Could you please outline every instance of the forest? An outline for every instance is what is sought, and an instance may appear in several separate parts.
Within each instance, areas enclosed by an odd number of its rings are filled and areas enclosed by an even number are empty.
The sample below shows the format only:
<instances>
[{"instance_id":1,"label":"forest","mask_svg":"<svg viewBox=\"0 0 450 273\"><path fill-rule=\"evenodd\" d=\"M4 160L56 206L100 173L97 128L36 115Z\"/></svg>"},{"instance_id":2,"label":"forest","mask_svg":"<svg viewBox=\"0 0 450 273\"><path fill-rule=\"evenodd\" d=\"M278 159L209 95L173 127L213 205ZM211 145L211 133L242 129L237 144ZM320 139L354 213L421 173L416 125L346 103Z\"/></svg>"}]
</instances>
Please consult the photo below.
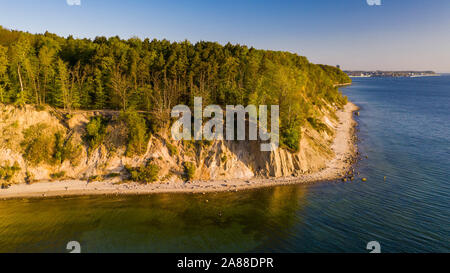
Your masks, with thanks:
<instances>
[{"instance_id":1,"label":"forest","mask_svg":"<svg viewBox=\"0 0 450 273\"><path fill-rule=\"evenodd\" d=\"M312 64L305 57L287 52L260 50L247 46L200 41L194 44L188 41L172 42L165 40L132 38L125 40L115 37L97 37L93 39L77 39L71 36L65 38L51 33L35 34L10 30L0 27L0 103L20 106L31 104L40 107L48 106L63 109L69 112L73 110L117 110L129 113L134 111L144 115L149 131L155 132L169 125L171 109L178 104L193 105L193 97L202 97L204 105L216 104L221 106L232 105L280 105L280 143L291 150L298 150L299 131L306 122L315 121L318 115L317 110L331 105L341 108L347 101L334 85L351 82L348 76L336 67Z\"/></svg>"}]
</instances>

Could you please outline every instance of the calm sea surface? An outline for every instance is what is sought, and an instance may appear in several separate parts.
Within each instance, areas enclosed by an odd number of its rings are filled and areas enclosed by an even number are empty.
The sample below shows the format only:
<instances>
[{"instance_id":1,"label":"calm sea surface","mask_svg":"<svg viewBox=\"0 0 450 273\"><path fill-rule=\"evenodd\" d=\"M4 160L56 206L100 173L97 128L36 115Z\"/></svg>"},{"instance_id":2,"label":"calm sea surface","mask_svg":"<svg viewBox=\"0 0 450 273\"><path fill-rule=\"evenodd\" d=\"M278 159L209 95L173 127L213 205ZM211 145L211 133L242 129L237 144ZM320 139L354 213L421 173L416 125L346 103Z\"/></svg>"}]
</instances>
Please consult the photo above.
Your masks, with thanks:
<instances>
[{"instance_id":1,"label":"calm sea surface","mask_svg":"<svg viewBox=\"0 0 450 273\"><path fill-rule=\"evenodd\" d=\"M68 241L80 241L83 252L365 252L368 241L379 241L382 252L450 252L450 76L425 78L355 79L353 86L341 90L362 109L359 121L359 148L364 158L356 166L362 177L368 177L368 182L327 182L311 185L288 186L233 193L217 193L204 195L184 194L171 194L131 197L80 197L38 200L16 200L0 201L0 252L64 252Z\"/></svg>"}]
</instances>

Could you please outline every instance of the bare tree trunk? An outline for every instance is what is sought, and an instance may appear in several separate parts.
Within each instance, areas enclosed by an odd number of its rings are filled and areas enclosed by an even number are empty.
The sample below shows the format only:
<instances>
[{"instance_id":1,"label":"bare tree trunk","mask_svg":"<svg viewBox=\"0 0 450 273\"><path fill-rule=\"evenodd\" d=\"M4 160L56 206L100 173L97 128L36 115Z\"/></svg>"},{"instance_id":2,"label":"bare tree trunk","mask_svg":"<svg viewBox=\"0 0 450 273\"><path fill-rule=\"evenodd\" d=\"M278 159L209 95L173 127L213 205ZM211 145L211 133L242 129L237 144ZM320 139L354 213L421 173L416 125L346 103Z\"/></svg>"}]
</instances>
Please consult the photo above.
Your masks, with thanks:
<instances>
[{"instance_id":1,"label":"bare tree trunk","mask_svg":"<svg viewBox=\"0 0 450 273\"><path fill-rule=\"evenodd\" d=\"M112 88L114 92L118 95L121 101L123 110L126 111L128 102L128 91L133 87L129 83L127 75L123 74L122 73L118 65L114 70L112 76L113 74L112 81Z\"/></svg>"},{"instance_id":2,"label":"bare tree trunk","mask_svg":"<svg viewBox=\"0 0 450 273\"><path fill-rule=\"evenodd\" d=\"M47 103L46 102L47 82L47 75L45 72L44 79L43 96L43 104Z\"/></svg>"},{"instance_id":3,"label":"bare tree trunk","mask_svg":"<svg viewBox=\"0 0 450 273\"><path fill-rule=\"evenodd\" d=\"M24 91L22 79L20 69L20 65L18 65L18 75L21 88L21 92L23 93Z\"/></svg>"}]
</instances>

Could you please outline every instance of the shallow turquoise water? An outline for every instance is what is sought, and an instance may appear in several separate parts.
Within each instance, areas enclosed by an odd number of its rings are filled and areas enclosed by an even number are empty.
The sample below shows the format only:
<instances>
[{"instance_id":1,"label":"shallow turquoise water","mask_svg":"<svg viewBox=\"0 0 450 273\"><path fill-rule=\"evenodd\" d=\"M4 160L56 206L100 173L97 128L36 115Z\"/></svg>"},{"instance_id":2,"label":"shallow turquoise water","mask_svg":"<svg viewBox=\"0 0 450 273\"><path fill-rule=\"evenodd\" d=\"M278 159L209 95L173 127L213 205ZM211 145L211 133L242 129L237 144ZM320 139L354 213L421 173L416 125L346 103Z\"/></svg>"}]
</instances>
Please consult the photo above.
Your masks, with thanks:
<instances>
[{"instance_id":1,"label":"shallow turquoise water","mask_svg":"<svg viewBox=\"0 0 450 273\"><path fill-rule=\"evenodd\" d=\"M353 86L343 89L344 93L362 109L359 121L359 148L364 158L356 165L361 177L368 177L368 182L343 183L334 181L311 185L286 186L235 193L216 193L204 195L184 194L172 194L107 198L103 197L78 197L38 200L16 200L0 201L0 252L64 252L68 241L80 241L83 252L331 252L367 252L366 246L369 241L379 241L383 252L450 252L450 76L436 78L355 79Z\"/></svg>"}]
</instances>

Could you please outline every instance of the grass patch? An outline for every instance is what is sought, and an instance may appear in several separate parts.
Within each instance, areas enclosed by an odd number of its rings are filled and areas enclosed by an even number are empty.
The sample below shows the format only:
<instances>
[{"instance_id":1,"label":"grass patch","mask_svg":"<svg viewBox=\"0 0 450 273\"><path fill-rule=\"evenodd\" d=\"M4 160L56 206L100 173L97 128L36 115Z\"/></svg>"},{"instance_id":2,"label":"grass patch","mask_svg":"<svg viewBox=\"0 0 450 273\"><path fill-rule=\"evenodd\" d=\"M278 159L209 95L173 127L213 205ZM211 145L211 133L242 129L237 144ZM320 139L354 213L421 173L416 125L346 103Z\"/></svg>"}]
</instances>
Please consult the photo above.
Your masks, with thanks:
<instances>
[{"instance_id":1,"label":"grass patch","mask_svg":"<svg viewBox=\"0 0 450 273\"><path fill-rule=\"evenodd\" d=\"M307 119L308 122L316 131L321 132L325 132L331 135L333 133L331 129L325 124L323 123L319 120L311 117Z\"/></svg>"},{"instance_id":2,"label":"grass patch","mask_svg":"<svg viewBox=\"0 0 450 273\"><path fill-rule=\"evenodd\" d=\"M24 136L24 140L21 144L24 153L23 154L24 158L32 165L38 165L42 163L53 164L55 163L54 157L55 145L55 136L48 133L49 126L43 123L42 123L31 126L23 132Z\"/></svg>"},{"instance_id":3,"label":"grass patch","mask_svg":"<svg viewBox=\"0 0 450 273\"><path fill-rule=\"evenodd\" d=\"M72 137L66 141L65 141L62 133L58 131L55 135L55 145L54 160L59 164L63 163L65 160L69 160L72 166L76 166L80 164L82 153L82 145L74 143Z\"/></svg>"},{"instance_id":4,"label":"grass patch","mask_svg":"<svg viewBox=\"0 0 450 273\"><path fill-rule=\"evenodd\" d=\"M89 123L87 124L86 129L86 133L85 138L89 146L89 153L90 153L99 147L103 142L105 138L106 134L107 120L102 116L95 116L97 117L92 117Z\"/></svg>"},{"instance_id":5,"label":"grass patch","mask_svg":"<svg viewBox=\"0 0 450 273\"><path fill-rule=\"evenodd\" d=\"M170 155L173 156L177 155L178 154L178 150L177 147L167 142L166 141L166 145Z\"/></svg>"},{"instance_id":6,"label":"grass patch","mask_svg":"<svg viewBox=\"0 0 450 273\"><path fill-rule=\"evenodd\" d=\"M0 166L0 180L4 180L5 181L10 182L13 178L21 169L18 163L16 162L11 166Z\"/></svg>"},{"instance_id":7,"label":"grass patch","mask_svg":"<svg viewBox=\"0 0 450 273\"><path fill-rule=\"evenodd\" d=\"M11 126L12 128L17 129L19 128L19 124L18 121L16 121L12 123Z\"/></svg>"},{"instance_id":8,"label":"grass patch","mask_svg":"<svg viewBox=\"0 0 450 273\"><path fill-rule=\"evenodd\" d=\"M27 171L26 174L25 179L25 183L29 185L34 183L35 182L34 177L35 176L31 173Z\"/></svg>"},{"instance_id":9,"label":"grass patch","mask_svg":"<svg viewBox=\"0 0 450 273\"><path fill-rule=\"evenodd\" d=\"M300 149L301 132L301 128L288 128L290 129L286 129L281 132L280 142L280 146L287 149L292 152L298 152Z\"/></svg>"},{"instance_id":10,"label":"grass patch","mask_svg":"<svg viewBox=\"0 0 450 273\"><path fill-rule=\"evenodd\" d=\"M146 166L142 166L134 168L135 167L125 166L126 171L128 172L132 181L146 184L154 182L158 180L158 177L160 169L158 165L152 164L147 164Z\"/></svg>"},{"instance_id":11,"label":"grass patch","mask_svg":"<svg viewBox=\"0 0 450 273\"><path fill-rule=\"evenodd\" d=\"M101 175L93 175L95 176L90 176L88 179L89 182L98 182L103 180L103 176Z\"/></svg>"},{"instance_id":12,"label":"grass patch","mask_svg":"<svg viewBox=\"0 0 450 273\"><path fill-rule=\"evenodd\" d=\"M65 171L61 171L61 172L54 173L50 175L51 178L56 180L63 179L65 177L66 173Z\"/></svg>"},{"instance_id":13,"label":"grass patch","mask_svg":"<svg viewBox=\"0 0 450 273\"><path fill-rule=\"evenodd\" d=\"M126 155L130 157L136 155L141 155L145 153L147 149L148 142L149 136L147 132L148 131L145 119L136 111L128 111L126 112L122 112L120 116L120 120L125 123L128 130L127 141L127 148Z\"/></svg>"},{"instance_id":14,"label":"grass patch","mask_svg":"<svg viewBox=\"0 0 450 273\"><path fill-rule=\"evenodd\" d=\"M224 163L228 162L227 161L227 155L224 154L221 158L221 162Z\"/></svg>"},{"instance_id":15,"label":"grass patch","mask_svg":"<svg viewBox=\"0 0 450 273\"><path fill-rule=\"evenodd\" d=\"M75 144L72 138L65 140L63 131L59 131L54 134L49 126L43 123L41 123L29 127L29 128L23 131L24 139L21 144L23 151L23 155L27 162L34 166L44 163L51 165L55 165L63 163L65 160L69 160L72 165L76 166L80 163L82 154L82 145L78 144Z\"/></svg>"},{"instance_id":16,"label":"grass patch","mask_svg":"<svg viewBox=\"0 0 450 273\"><path fill-rule=\"evenodd\" d=\"M184 178L188 181L192 180L194 178L196 170L196 167L194 163L192 162L184 162L183 166L184 168Z\"/></svg>"},{"instance_id":17,"label":"grass patch","mask_svg":"<svg viewBox=\"0 0 450 273\"><path fill-rule=\"evenodd\" d=\"M106 177L108 179L117 178L115 177L119 177L122 175L119 173L109 173L111 174L107 174Z\"/></svg>"},{"instance_id":18,"label":"grass patch","mask_svg":"<svg viewBox=\"0 0 450 273\"><path fill-rule=\"evenodd\" d=\"M12 184L7 182L2 182L0 186L1 189L9 189L7 188L11 187Z\"/></svg>"}]
</instances>

